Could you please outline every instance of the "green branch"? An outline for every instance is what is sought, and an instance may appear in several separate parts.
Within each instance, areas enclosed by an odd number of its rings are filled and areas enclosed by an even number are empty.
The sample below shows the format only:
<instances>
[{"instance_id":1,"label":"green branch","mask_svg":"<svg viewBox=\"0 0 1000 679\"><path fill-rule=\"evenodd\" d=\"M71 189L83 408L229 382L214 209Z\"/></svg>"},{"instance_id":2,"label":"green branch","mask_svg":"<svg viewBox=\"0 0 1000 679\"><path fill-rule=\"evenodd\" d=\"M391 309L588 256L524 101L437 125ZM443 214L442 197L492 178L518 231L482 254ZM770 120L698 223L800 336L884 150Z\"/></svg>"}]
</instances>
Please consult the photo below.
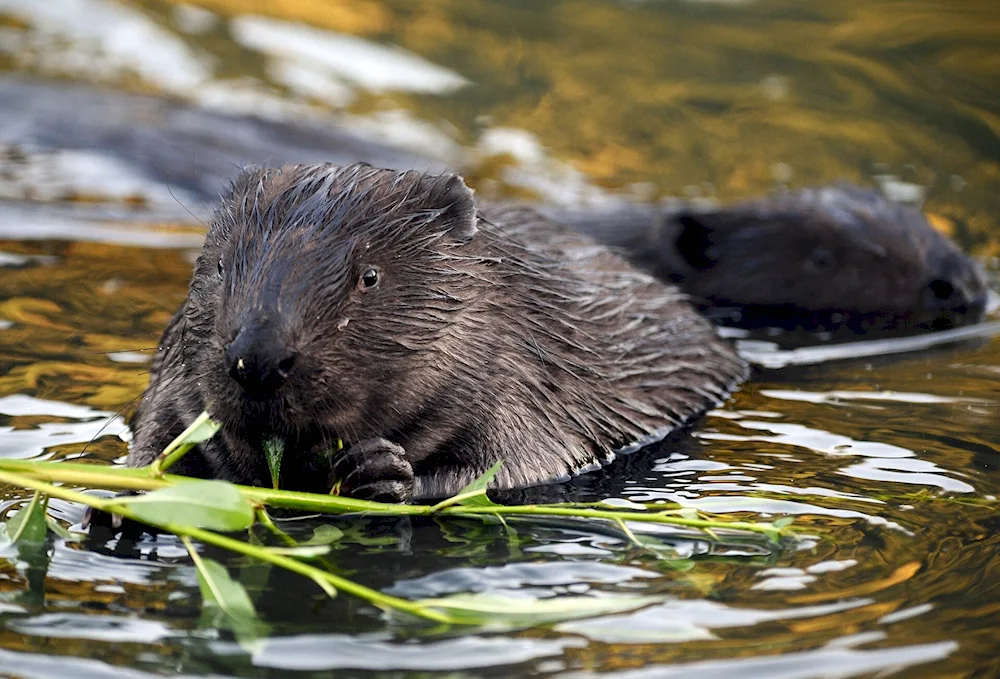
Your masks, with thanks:
<instances>
[{"instance_id":1,"label":"green branch","mask_svg":"<svg viewBox=\"0 0 1000 679\"><path fill-rule=\"evenodd\" d=\"M406 600L379 592L330 572L328 563L318 560L328 571L299 559L320 556L330 547L307 543L301 546L275 526L263 508L269 507L321 513L377 516L494 517L503 523L505 517L564 517L617 524L635 544L642 544L626 522L661 524L698 530L716 541L715 529L765 535L775 541L792 534L788 517L769 523L712 519L680 505L643 505L632 503L622 508L596 503L507 506L491 502L485 491L500 467L499 462L457 494L434 505L386 504L339 496L235 485L220 481L197 480L164 472L187 452L216 433L219 426L204 413L147 468L135 469L76 463L0 459L0 482L35 491L36 495L22 513L44 519L45 497L54 497L142 523L181 537L198 572L206 607L212 605L233 618L237 629L246 630L256 615L242 585L231 579L223 566L199 556L192 540L244 555L307 577L331 597L340 591L362 599L385 611L397 611L432 621L451 624L529 625L636 608L659 600L654 597L558 597L552 600L530 601L474 595L460 595L434 600ZM236 533L248 530L256 518L278 536L286 547L275 548L254 544L221 533ZM284 443L274 441L268 450L273 485L277 485ZM140 491L144 494L102 498L72 490L73 486L118 491ZM19 540L24 531L14 529L9 533Z\"/></svg>"}]
</instances>

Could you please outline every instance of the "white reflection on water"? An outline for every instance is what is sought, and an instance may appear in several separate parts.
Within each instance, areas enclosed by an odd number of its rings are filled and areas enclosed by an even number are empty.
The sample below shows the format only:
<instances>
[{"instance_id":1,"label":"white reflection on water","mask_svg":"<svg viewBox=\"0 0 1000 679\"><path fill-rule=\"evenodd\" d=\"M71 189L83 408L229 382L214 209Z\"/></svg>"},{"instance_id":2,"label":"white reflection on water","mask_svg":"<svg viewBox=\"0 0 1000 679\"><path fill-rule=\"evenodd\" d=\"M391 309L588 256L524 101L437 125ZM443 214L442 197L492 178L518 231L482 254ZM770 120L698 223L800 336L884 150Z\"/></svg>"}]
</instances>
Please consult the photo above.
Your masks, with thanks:
<instances>
[{"instance_id":1,"label":"white reflection on water","mask_svg":"<svg viewBox=\"0 0 1000 679\"><path fill-rule=\"evenodd\" d=\"M207 59L191 50L184 42L140 12L122 4L108 0L0 0L0 9L28 23L36 34L39 64L43 69L61 72L81 72L92 78L108 78L133 73L171 93L184 94L212 78L212 71Z\"/></svg>"},{"instance_id":2,"label":"white reflection on water","mask_svg":"<svg viewBox=\"0 0 1000 679\"><path fill-rule=\"evenodd\" d=\"M990 321L974 325L901 338L892 338L805 347L784 351L775 343L765 341L738 339L736 345L738 352L749 362L767 368L777 369L795 365L810 365L839 360L853 360L866 357L874 357L919 351L952 343L989 338L1000 333L1000 321Z\"/></svg>"},{"instance_id":3,"label":"white reflection on water","mask_svg":"<svg viewBox=\"0 0 1000 679\"><path fill-rule=\"evenodd\" d=\"M934 486L946 491L965 493L975 492L975 488L969 484L946 475L940 467L929 461L917 459L914 452L905 448L880 442L857 440L850 437L793 423L764 422L745 420L732 420L742 428L770 432L770 435L750 435L744 436L714 432L697 432L695 436L711 440L742 442L764 442L802 448L833 456L853 456L865 458L857 463L840 469L838 473L860 479L886 481L927 486Z\"/></svg>"},{"instance_id":4,"label":"white reflection on water","mask_svg":"<svg viewBox=\"0 0 1000 679\"><path fill-rule=\"evenodd\" d=\"M204 239L203 234L198 232L161 229L143 223L113 219L89 218L77 210L59 210L22 203L0 202L0 239L27 241L34 240L69 239L75 241L104 243L151 248L200 248Z\"/></svg>"},{"instance_id":5,"label":"white reflection on water","mask_svg":"<svg viewBox=\"0 0 1000 679\"><path fill-rule=\"evenodd\" d=\"M597 619L574 621L558 624L556 629L563 632L581 634L592 640L608 643L675 643L694 640L716 638L711 630L738 627L742 628L770 622L827 616L874 603L869 599L853 599L832 604L794 607L772 610L733 607L709 600L675 600L623 615L603 616Z\"/></svg>"},{"instance_id":6,"label":"white reflection on water","mask_svg":"<svg viewBox=\"0 0 1000 679\"><path fill-rule=\"evenodd\" d=\"M9 162L2 154L4 147L0 145L0 199L40 201L61 200L74 195L99 196L108 201L118 202L141 197L145 207L152 206L162 209L170 209L186 221L190 216L179 206L196 204L196 197L179 188L173 188L146 177L130 163L98 151L76 150L34 151L16 162ZM4 130L4 142L16 142L17 130Z\"/></svg>"},{"instance_id":7,"label":"white reflection on water","mask_svg":"<svg viewBox=\"0 0 1000 679\"><path fill-rule=\"evenodd\" d=\"M371 637L331 634L327 635L304 635L268 638L260 642L259 650L254 653L253 664L258 667L269 667L287 670L323 670L334 669L435 671L493 667L511 665L548 657L562 657L567 649L584 647L586 642L579 638L538 639L511 637L468 637L420 643L394 643Z\"/></svg>"},{"instance_id":8,"label":"white reflection on water","mask_svg":"<svg viewBox=\"0 0 1000 679\"><path fill-rule=\"evenodd\" d=\"M813 679L817 677L836 679L881 672L888 673L916 665L946 658L958 650L959 644L953 641L867 650L837 647L832 644L825 648L802 652L707 661L684 664L655 666L617 673L615 679L671 679L675 678L694 679L729 679L736 676L746 679L756 678L779 679ZM563 676L576 678L589 675L575 673Z\"/></svg>"},{"instance_id":9,"label":"white reflection on water","mask_svg":"<svg viewBox=\"0 0 1000 679\"><path fill-rule=\"evenodd\" d=\"M230 25L235 40L244 46L267 54L277 61L291 62L318 72L325 72L373 92L400 91L427 93L447 93L465 85L469 82L456 72L428 61L415 54L394 46L383 45L359 38L301 24L285 22L257 16L241 16L233 19ZM292 87L302 83L293 81L285 83Z\"/></svg>"},{"instance_id":10,"label":"white reflection on water","mask_svg":"<svg viewBox=\"0 0 1000 679\"><path fill-rule=\"evenodd\" d=\"M13 426L0 427L0 458L25 459L40 457L47 448L68 444L87 443L100 434L117 435L125 427L122 421L113 413L67 403L44 400L21 394L17 394L0 398L0 414L11 417L26 416L51 416L75 421L36 424L30 428L17 428Z\"/></svg>"},{"instance_id":11,"label":"white reflection on water","mask_svg":"<svg viewBox=\"0 0 1000 679\"><path fill-rule=\"evenodd\" d=\"M627 585L651 578L663 577L661 573L636 567L588 560L553 560L555 561L510 563L501 566L448 568L420 577L397 581L387 592L399 596L410 598L433 598L471 591L516 596L519 591L523 595L526 588L544 588L586 585Z\"/></svg>"},{"instance_id":12,"label":"white reflection on water","mask_svg":"<svg viewBox=\"0 0 1000 679\"><path fill-rule=\"evenodd\" d=\"M110 417L113 413L84 406L57 401L45 400L22 394L15 394L0 398L0 414L10 416L33 416L46 415L77 419L97 418Z\"/></svg>"},{"instance_id":13,"label":"white reflection on water","mask_svg":"<svg viewBox=\"0 0 1000 679\"><path fill-rule=\"evenodd\" d=\"M759 393L770 398L819 404L828 404L837 405L844 401L886 401L895 403L926 404L971 403L981 405L993 405L994 402L968 398L941 396L916 392L880 391L859 391L837 390L825 392L816 392L793 390L762 389Z\"/></svg>"},{"instance_id":14,"label":"white reflection on water","mask_svg":"<svg viewBox=\"0 0 1000 679\"><path fill-rule=\"evenodd\" d=\"M743 436L712 432L696 432L695 436L711 440L734 441L755 441L781 444L803 448L829 455L840 456L858 456L884 458L900 458L913 457L914 453L906 448L878 442L857 440L850 437L793 423L765 422L746 420L737 420L733 422L743 428L770 432L774 435L757 435Z\"/></svg>"},{"instance_id":15,"label":"white reflection on water","mask_svg":"<svg viewBox=\"0 0 1000 679\"><path fill-rule=\"evenodd\" d=\"M314 98L336 107L345 107L355 99L354 90L326 69L313 63L288 59L284 60L272 59L268 67L268 73L272 80L281 83L297 94Z\"/></svg>"},{"instance_id":16,"label":"white reflection on water","mask_svg":"<svg viewBox=\"0 0 1000 679\"><path fill-rule=\"evenodd\" d=\"M629 497L640 502L652 502L658 500L666 500L707 513L724 514L743 512L752 512L765 515L811 515L861 519L872 525L879 525L911 534L899 524L879 516L875 516L852 510L830 508L810 503L787 500L742 496L724 496L720 495L697 498L691 498L681 493L671 493L647 489L638 489L629 493Z\"/></svg>"},{"instance_id":17,"label":"white reflection on water","mask_svg":"<svg viewBox=\"0 0 1000 679\"><path fill-rule=\"evenodd\" d=\"M102 614L54 613L11 620L6 623L7 627L18 633L36 637L83 639L121 643L152 643L181 634L160 621L138 619L133 616L126 617Z\"/></svg>"},{"instance_id":18,"label":"white reflection on water","mask_svg":"<svg viewBox=\"0 0 1000 679\"><path fill-rule=\"evenodd\" d=\"M537 197L546 204L575 208L605 205L621 201L596 185L584 174L569 163L552 157L535 134L519 128L496 127L482 131L474 151L479 160L497 156L508 156L516 160L515 164L503 168L501 175L504 182Z\"/></svg>"}]
</instances>

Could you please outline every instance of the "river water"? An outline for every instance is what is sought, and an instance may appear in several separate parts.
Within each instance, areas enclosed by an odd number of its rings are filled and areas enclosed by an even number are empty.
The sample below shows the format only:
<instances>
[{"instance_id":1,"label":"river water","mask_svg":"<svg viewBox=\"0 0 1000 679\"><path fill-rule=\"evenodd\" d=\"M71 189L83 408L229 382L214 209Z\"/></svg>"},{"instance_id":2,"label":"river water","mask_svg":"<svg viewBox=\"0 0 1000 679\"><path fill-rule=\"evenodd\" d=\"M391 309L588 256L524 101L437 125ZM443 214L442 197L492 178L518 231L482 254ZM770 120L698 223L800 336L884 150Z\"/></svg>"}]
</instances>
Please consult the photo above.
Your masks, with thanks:
<instances>
[{"instance_id":1,"label":"river water","mask_svg":"<svg viewBox=\"0 0 1000 679\"><path fill-rule=\"evenodd\" d=\"M0 456L116 462L126 453L128 433L118 414L142 391L157 336L182 298L213 196L241 163L359 159L429 169L456 168L486 197L513 197L573 205L674 196L729 199L846 178L923 205L933 221L989 266L1000 252L1000 5L984 2L716 0L524 1L238 0L0 0ZM808 539L788 544L715 544L687 535L667 535L659 552L631 546L618 532L565 523L518 525L516 533L475 522L335 520L346 533L330 557L339 573L406 598L482 591L544 598L563 594L656 593L667 601L636 612L517 631L438 629L394 621L346 595L330 601L301 578L225 561L251 591L269 631L254 646L242 646L202 615L195 573L180 543L165 537L136 544L80 545L53 538L42 561L0 553L0 674L21 678L199 676L227 677L422 676L825 677L1000 677L1000 546L997 498L1000 494L1000 342L986 332L918 351L844 349L809 355L775 352L767 335L741 346L763 364L744 388L694 430L609 471L578 478L564 490L574 498L664 499L748 519L792 515ZM68 525L79 521L81 509L54 501L52 513ZM16 489L0 488L6 509L26 496ZM307 536L316 522L290 523L290 532Z\"/></svg>"}]
</instances>

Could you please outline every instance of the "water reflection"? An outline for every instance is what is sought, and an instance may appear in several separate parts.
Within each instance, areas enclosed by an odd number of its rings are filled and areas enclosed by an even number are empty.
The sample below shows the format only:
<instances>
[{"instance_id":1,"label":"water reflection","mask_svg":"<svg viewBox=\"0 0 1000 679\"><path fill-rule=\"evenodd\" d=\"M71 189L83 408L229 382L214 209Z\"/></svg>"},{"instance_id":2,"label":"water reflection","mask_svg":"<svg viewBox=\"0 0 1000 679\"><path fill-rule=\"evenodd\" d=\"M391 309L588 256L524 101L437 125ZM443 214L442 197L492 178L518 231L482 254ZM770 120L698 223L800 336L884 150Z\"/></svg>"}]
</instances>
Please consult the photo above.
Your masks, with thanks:
<instances>
[{"instance_id":1,"label":"water reflection","mask_svg":"<svg viewBox=\"0 0 1000 679\"><path fill-rule=\"evenodd\" d=\"M230 25L235 40L242 45L269 54L274 61L273 67L278 74L299 73L298 82L307 86L305 94L330 93L324 88L330 84L344 92L344 80L373 92L402 91L433 93L447 93L466 85L469 81L453 71L433 64L411 53L345 35L313 28L306 25L275 21L264 17L243 16L234 18Z\"/></svg>"},{"instance_id":2,"label":"water reflection","mask_svg":"<svg viewBox=\"0 0 1000 679\"><path fill-rule=\"evenodd\" d=\"M0 426L0 456L19 459L46 458L46 450L69 444L87 444L102 434L112 436L117 435L126 425L113 413L61 402L38 399L22 394L13 394L0 398L0 419L7 426Z\"/></svg>"},{"instance_id":3,"label":"water reflection","mask_svg":"<svg viewBox=\"0 0 1000 679\"><path fill-rule=\"evenodd\" d=\"M854 676L882 671L893 672L917 665L943 659L957 651L959 645L954 642L941 643L872 650L860 650L833 645L829 648L800 653L792 653L779 656L765 656L726 661L711 661L673 666L663 666L621 673L617 676L626 679L652 679L680 677L687 679L720 679L736 675L774 679L807 679L818 676L817 670L826 674L831 670L836 673L831 676ZM872 641L871 637L857 640L863 642Z\"/></svg>"},{"instance_id":4,"label":"water reflection","mask_svg":"<svg viewBox=\"0 0 1000 679\"><path fill-rule=\"evenodd\" d=\"M557 625L560 631L582 635L592 640L607 643L682 643L688 641L718 639L713 630L750 627L777 621L827 616L871 604L869 599L856 599L828 605L790 607L774 611L732 607L712 601L672 601L627 615L607 616L596 620L574 621Z\"/></svg>"},{"instance_id":5,"label":"water reflection","mask_svg":"<svg viewBox=\"0 0 1000 679\"><path fill-rule=\"evenodd\" d=\"M19 457L74 457L97 435L84 458L105 464L122 457L128 433L111 415L141 392L158 334L183 296L207 211L235 165L366 158L377 164L463 171L483 196L539 198L571 205L614 199L733 196L851 177L927 207L934 223L983 254L997 253L998 114L995 49L998 8L966 0L933 7L920 3L730 1L514 3L484 0L378 1L133 0L0 0L0 68L14 75L0 80L0 455ZM0 666L29 677L278 676L327 672L487 672L516 675L668 677L863 675L899 671L915 676L988 675L995 667L998 554L996 452L1000 346L997 322L919 338L794 348L779 338L739 337L741 350L762 368L746 388L699 424L698 433L559 488L568 498L664 501L751 518L791 514L808 538L783 547L628 526L647 543L637 546L620 527L460 523L394 525L338 519L348 537L329 555L338 572L406 597L482 591L537 597L656 593L666 601L632 613L509 633L431 629L384 617L344 595L330 602L301 579L226 562L248 587L272 632L251 650L200 616L198 582L182 547L167 537L130 544L47 544L43 564L5 551L0 564ZM53 501L52 514L68 525L80 521L80 508ZM4 509L23 499L6 488Z\"/></svg>"},{"instance_id":6,"label":"water reflection","mask_svg":"<svg viewBox=\"0 0 1000 679\"><path fill-rule=\"evenodd\" d=\"M291 671L347 669L375 671L408 670L438 672L516 666L529 661L540 661L550 658L559 659L568 649L581 648L586 644L581 639L482 638L468 637L421 644L397 644L375 639L342 635L303 635L294 637L268 639L253 657L253 665ZM565 666L560 661L556 666Z\"/></svg>"},{"instance_id":7,"label":"water reflection","mask_svg":"<svg viewBox=\"0 0 1000 679\"><path fill-rule=\"evenodd\" d=\"M188 93L205 83L213 76L208 59L188 46L183 39L158 24L144 13L124 4L107 0L0 0L0 10L30 25L34 33L8 41L6 49L46 71L72 74L84 72L92 79L114 79L134 73L166 92Z\"/></svg>"}]
</instances>

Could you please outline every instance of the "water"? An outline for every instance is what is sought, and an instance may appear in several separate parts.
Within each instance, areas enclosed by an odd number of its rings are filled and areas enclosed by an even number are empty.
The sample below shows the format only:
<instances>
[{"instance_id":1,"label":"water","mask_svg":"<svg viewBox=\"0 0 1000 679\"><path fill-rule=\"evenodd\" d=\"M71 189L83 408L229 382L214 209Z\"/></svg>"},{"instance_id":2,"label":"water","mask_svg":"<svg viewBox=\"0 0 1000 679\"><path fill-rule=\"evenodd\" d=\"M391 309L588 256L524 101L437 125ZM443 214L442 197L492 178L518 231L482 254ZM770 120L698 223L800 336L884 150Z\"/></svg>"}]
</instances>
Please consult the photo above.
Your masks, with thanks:
<instances>
[{"instance_id":1,"label":"water","mask_svg":"<svg viewBox=\"0 0 1000 679\"><path fill-rule=\"evenodd\" d=\"M159 333L182 297L211 199L239 162L357 158L424 168L460 167L482 196L538 197L566 205L669 195L731 198L845 177L923 204L933 221L987 262L998 253L1000 8L981 2L631 2L339 1L283 3L219 0L174 4L159 0L0 0L0 377L0 455L18 458L120 460L129 435L115 414L140 393ZM335 520L348 535L330 556L338 571L375 588L410 597L480 591L544 597L565 593L657 593L667 602L638 612L521 631L444 630L394 622L347 596L329 601L303 579L216 554L250 589L270 630L250 651L202 618L195 574L181 545L166 537L134 544L78 545L52 540L46 557L0 555L0 672L18 677L284 676L527 676L724 677L999 676L1000 559L997 532L1000 342L981 332L917 351L820 350L777 353L760 343L742 345L766 366L737 395L685 437L561 489L571 496L670 500L750 518L787 514L816 539L778 549L754 542L718 545L685 535L663 535L660 554L628 545L617 532L557 523L517 526L517 541L499 527L469 522ZM67 523L79 522L80 508L54 502L53 513ZM265 120L225 118L224 113L257 113ZM315 522L287 526L307 537ZM7 504L25 496L5 487Z\"/></svg>"}]
</instances>

